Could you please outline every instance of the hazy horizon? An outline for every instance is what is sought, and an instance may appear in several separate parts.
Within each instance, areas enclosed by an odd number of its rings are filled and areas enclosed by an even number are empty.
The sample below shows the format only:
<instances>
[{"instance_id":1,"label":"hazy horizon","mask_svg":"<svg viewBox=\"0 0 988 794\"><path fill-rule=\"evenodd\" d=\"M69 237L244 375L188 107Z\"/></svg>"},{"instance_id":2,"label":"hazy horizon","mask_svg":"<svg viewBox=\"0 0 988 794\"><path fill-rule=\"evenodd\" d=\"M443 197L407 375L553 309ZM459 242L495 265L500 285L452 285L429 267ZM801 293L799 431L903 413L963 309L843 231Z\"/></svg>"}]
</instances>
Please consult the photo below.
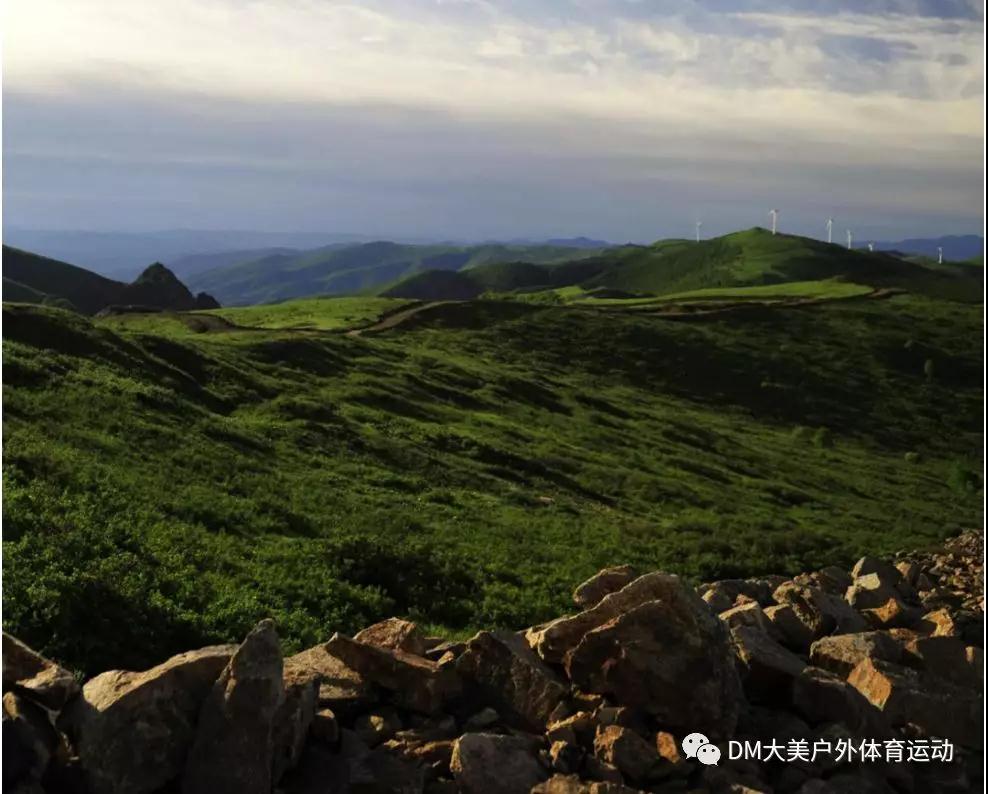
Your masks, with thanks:
<instances>
[{"instance_id":1,"label":"hazy horizon","mask_svg":"<svg viewBox=\"0 0 988 794\"><path fill-rule=\"evenodd\" d=\"M885 240L983 232L983 3L958 0L880 0L864 15L850 0L752 0L515 2L382 0L357 6L311 0L235 3L231 0L178 0L166 7L144 1L100 0L77 7L51 0L15 0L4 5L4 224L19 228L131 232L240 229L427 240L510 240L584 236L619 242L690 236L699 218L705 237L768 223L768 208L778 207L781 230L821 238L827 216L862 239Z\"/></svg>"}]
</instances>

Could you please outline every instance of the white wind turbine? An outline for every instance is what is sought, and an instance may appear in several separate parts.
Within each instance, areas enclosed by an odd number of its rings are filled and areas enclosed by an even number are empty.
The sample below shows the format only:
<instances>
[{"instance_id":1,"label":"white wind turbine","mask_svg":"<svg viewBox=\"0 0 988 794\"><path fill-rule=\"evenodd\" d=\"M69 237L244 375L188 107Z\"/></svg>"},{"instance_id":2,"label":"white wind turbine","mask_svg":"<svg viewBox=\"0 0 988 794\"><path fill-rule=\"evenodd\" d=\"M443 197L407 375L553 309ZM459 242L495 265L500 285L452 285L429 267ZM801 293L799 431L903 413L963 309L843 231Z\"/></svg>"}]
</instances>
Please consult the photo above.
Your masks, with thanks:
<instances>
[{"instance_id":1,"label":"white wind turbine","mask_svg":"<svg viewBox=\"0 0 988 794\"><path fill-rule=\"evenodd\" d=\"M867 245L869 252L874 252L874 243L870 241Z\"/></svg>"},{"instance_id":2,"label":"white wind turbine","mask_svg":"<svg viewBox=\"0 0 988 794\"><path fill-rule=\"evenodd\" d=\"M702 221L698 221L695 223L696 241L698 244L700 241L700 232L702 225Z\"/></svg>"},{"instance_id":3,"label":"white wind turbine","mask_svg":"<svg viewBox=\"0 0 988 794\"><path fill-rule=\"evenodd\" d=\"M846 229L847 245L847 249L851 251L853 238L852 232L849 228L847 231Z\"/></svg>"},{"instance_id":4,"label":"white wind turbine","mask_svg":"<svg viewBox=\"0 0 988 794\"><path fill-rule=\"evenodd\" d=\"M938 247L938 264L943 264L943 251L942 247Z\"/></svg>"},{"instance_id":5,"label":"white wind turbine","mask_svg":"<svg viewBox=\"0 0 988 794\"><path fill-rule=\"evenodd\" d=\"M771 209L769 212L772 218L772 224L771 231L774 236L777 231L777 219L780 212L776 209Z\"/></svg>"},{"instance_id":6,"label":"white wind turbine","mask_svg":"<svg viewBox=\"0 0 988 794\"><path fill-rule=\"evenodd\" d=\"M832 239L833 219L829 217L826 223L827 233L827 240L828 244L832 243Z\"/></svg>"}]
</instances>

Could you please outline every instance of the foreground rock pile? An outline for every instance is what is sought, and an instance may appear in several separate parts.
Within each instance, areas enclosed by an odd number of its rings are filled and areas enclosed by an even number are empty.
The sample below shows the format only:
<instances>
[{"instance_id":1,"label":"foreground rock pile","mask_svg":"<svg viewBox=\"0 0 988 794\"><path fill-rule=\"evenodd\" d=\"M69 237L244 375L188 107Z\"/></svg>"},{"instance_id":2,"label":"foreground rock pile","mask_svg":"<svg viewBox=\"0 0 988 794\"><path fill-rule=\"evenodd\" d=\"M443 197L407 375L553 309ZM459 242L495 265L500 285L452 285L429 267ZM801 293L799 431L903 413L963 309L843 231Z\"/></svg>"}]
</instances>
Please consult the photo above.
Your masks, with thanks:
<instances>
[{"instance_id":1,"label":"foreground rock pile","mask_svg":"<svg viewBox=\"0 0 988 794\"><path fill-rule=\"evenodd\" d=\"M229 794L376 792L495 794L632 794L636 792L796 792L800 794L980 791L983 742L983 582L981 539L972 534L956 539L935 555L903 555L892 561L863 557L850 572L834 567L788 579L775 577L720 581L692 589L674 575L621 568L605 569L574 592L578 612L521 632L482 632L462 643L426 637L415 624L394 618L283 659L273 622L264 620L240 644L191 650L144 672L108 671L80 686L70 673L3 634L3 791L46 792ZM859 745L861 740L901 743L949 740L952 758L895 762L833 755L730 759L728 743ZM681 740L693 731L702 733L723 752L719 765L706 765L685 756Z\"/></svg>"}]
</instances>

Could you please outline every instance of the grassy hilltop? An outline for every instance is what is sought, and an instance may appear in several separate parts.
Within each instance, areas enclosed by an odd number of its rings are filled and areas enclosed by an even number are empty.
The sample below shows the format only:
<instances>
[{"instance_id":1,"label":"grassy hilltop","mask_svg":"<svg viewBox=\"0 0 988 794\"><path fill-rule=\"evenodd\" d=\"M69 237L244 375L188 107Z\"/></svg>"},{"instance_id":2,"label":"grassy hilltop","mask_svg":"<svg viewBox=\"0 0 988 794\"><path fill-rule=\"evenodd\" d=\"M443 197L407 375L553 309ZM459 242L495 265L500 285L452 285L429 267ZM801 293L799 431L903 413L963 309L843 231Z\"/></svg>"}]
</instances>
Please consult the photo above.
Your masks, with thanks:
<instances>
[{"instance_id":1,"label":"grassy hilltop","mask_svg":"<svg viewBox=\"0 0 988 794\"><path fill-rule=\"evenodd\" d=\"M827 302L796 307L765 305L680 320L593 289L553 286L575 304L491 300L417 305L395 299L318 299L205 313L125 315L95 320L48 307L4 305L5 621L23 640L82 669L142 668L179 649L240 637L261 615L273 614L290 646L299 647L391 614L406 614L451 632L492 625L519 627L564 611L572 584L606 564L628 561L701 579L772 571L792 572L938 539L979 520L981 417L981 307L917 293L876 299L838 279ZM720 287L675 269L662 282L669 293ZM738 272L757 268L789 278L822 277L785 262L753 264L741 259ZM622 286L642 291L644 284L638 249L627 249ZM394 327L357 336L341 332L390 312Z\"/></svg>"}]
</instances>

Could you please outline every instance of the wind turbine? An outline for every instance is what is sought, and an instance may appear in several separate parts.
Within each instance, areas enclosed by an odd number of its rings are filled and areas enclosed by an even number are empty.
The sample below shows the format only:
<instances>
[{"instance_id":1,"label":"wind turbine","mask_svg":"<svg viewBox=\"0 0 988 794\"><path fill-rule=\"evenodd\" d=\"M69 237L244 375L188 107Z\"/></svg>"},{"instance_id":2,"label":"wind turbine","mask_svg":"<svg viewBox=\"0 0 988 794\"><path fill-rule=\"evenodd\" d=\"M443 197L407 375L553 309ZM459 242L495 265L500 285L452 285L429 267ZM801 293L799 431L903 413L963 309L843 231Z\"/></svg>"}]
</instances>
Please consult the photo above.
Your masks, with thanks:
<instances>
[{"instance_id":1,"label":"wind turbine","mask_svg":"<svg viewBox=\"0 0 988 794\"><path fill-rule=\"evenodd\" d=\"M943 264L943 251L942 247L938 247L938 264Z\"/></svg>"},{"instance_id":2,"label":"wind turbine","mask_svg":"<svg viewBox=\"0 0 988 794\"><path fill-rule=\"evenodd\" d=\"M699 243L700 241L700 232L702 225L702 221L697 221L695 225L696 233L696 242Z\"/></svg>"},{"instance_id":3,"label":"wind turbine","mask_svg":"<svg viewBox=\"0 0 988 794\"><path fill-rule=\"evenodd\" d=\"M846 229L847 245L847 249L851 251L853 238L852 232L849 228L847 231Z\"/></svg>"},{"instance_id":4,"label":"wind turbine","mask_svg":"<svg viewBox=\"0 0 988 794\"><path fill-rule=\"evenodd\" d=\"M772 218L772 226L771 231L774 236L777 230L777 219L779 212L777 209L771 209L769 212Z\"/></svg>"},{"instance_id":5,"label":"wind turbine","mask_svg":"<svg viewBox=\"0 0 988 794\"><path fill-rule=\"evenodd\" d=\"M874 252L874 243L870 241L867 245L869 252Z\"/></svg>"},{"instance_id":6,"label":"wind turbine","mask_svg":"<svg viewBox=\"0 0 988 794\"><path fill-rule=\"evenodd\" d=\"M826 223L827 233L827 240L828 244L832 244L832 237L833 219L829 217Z\"/></svg>"}]
</instances>

